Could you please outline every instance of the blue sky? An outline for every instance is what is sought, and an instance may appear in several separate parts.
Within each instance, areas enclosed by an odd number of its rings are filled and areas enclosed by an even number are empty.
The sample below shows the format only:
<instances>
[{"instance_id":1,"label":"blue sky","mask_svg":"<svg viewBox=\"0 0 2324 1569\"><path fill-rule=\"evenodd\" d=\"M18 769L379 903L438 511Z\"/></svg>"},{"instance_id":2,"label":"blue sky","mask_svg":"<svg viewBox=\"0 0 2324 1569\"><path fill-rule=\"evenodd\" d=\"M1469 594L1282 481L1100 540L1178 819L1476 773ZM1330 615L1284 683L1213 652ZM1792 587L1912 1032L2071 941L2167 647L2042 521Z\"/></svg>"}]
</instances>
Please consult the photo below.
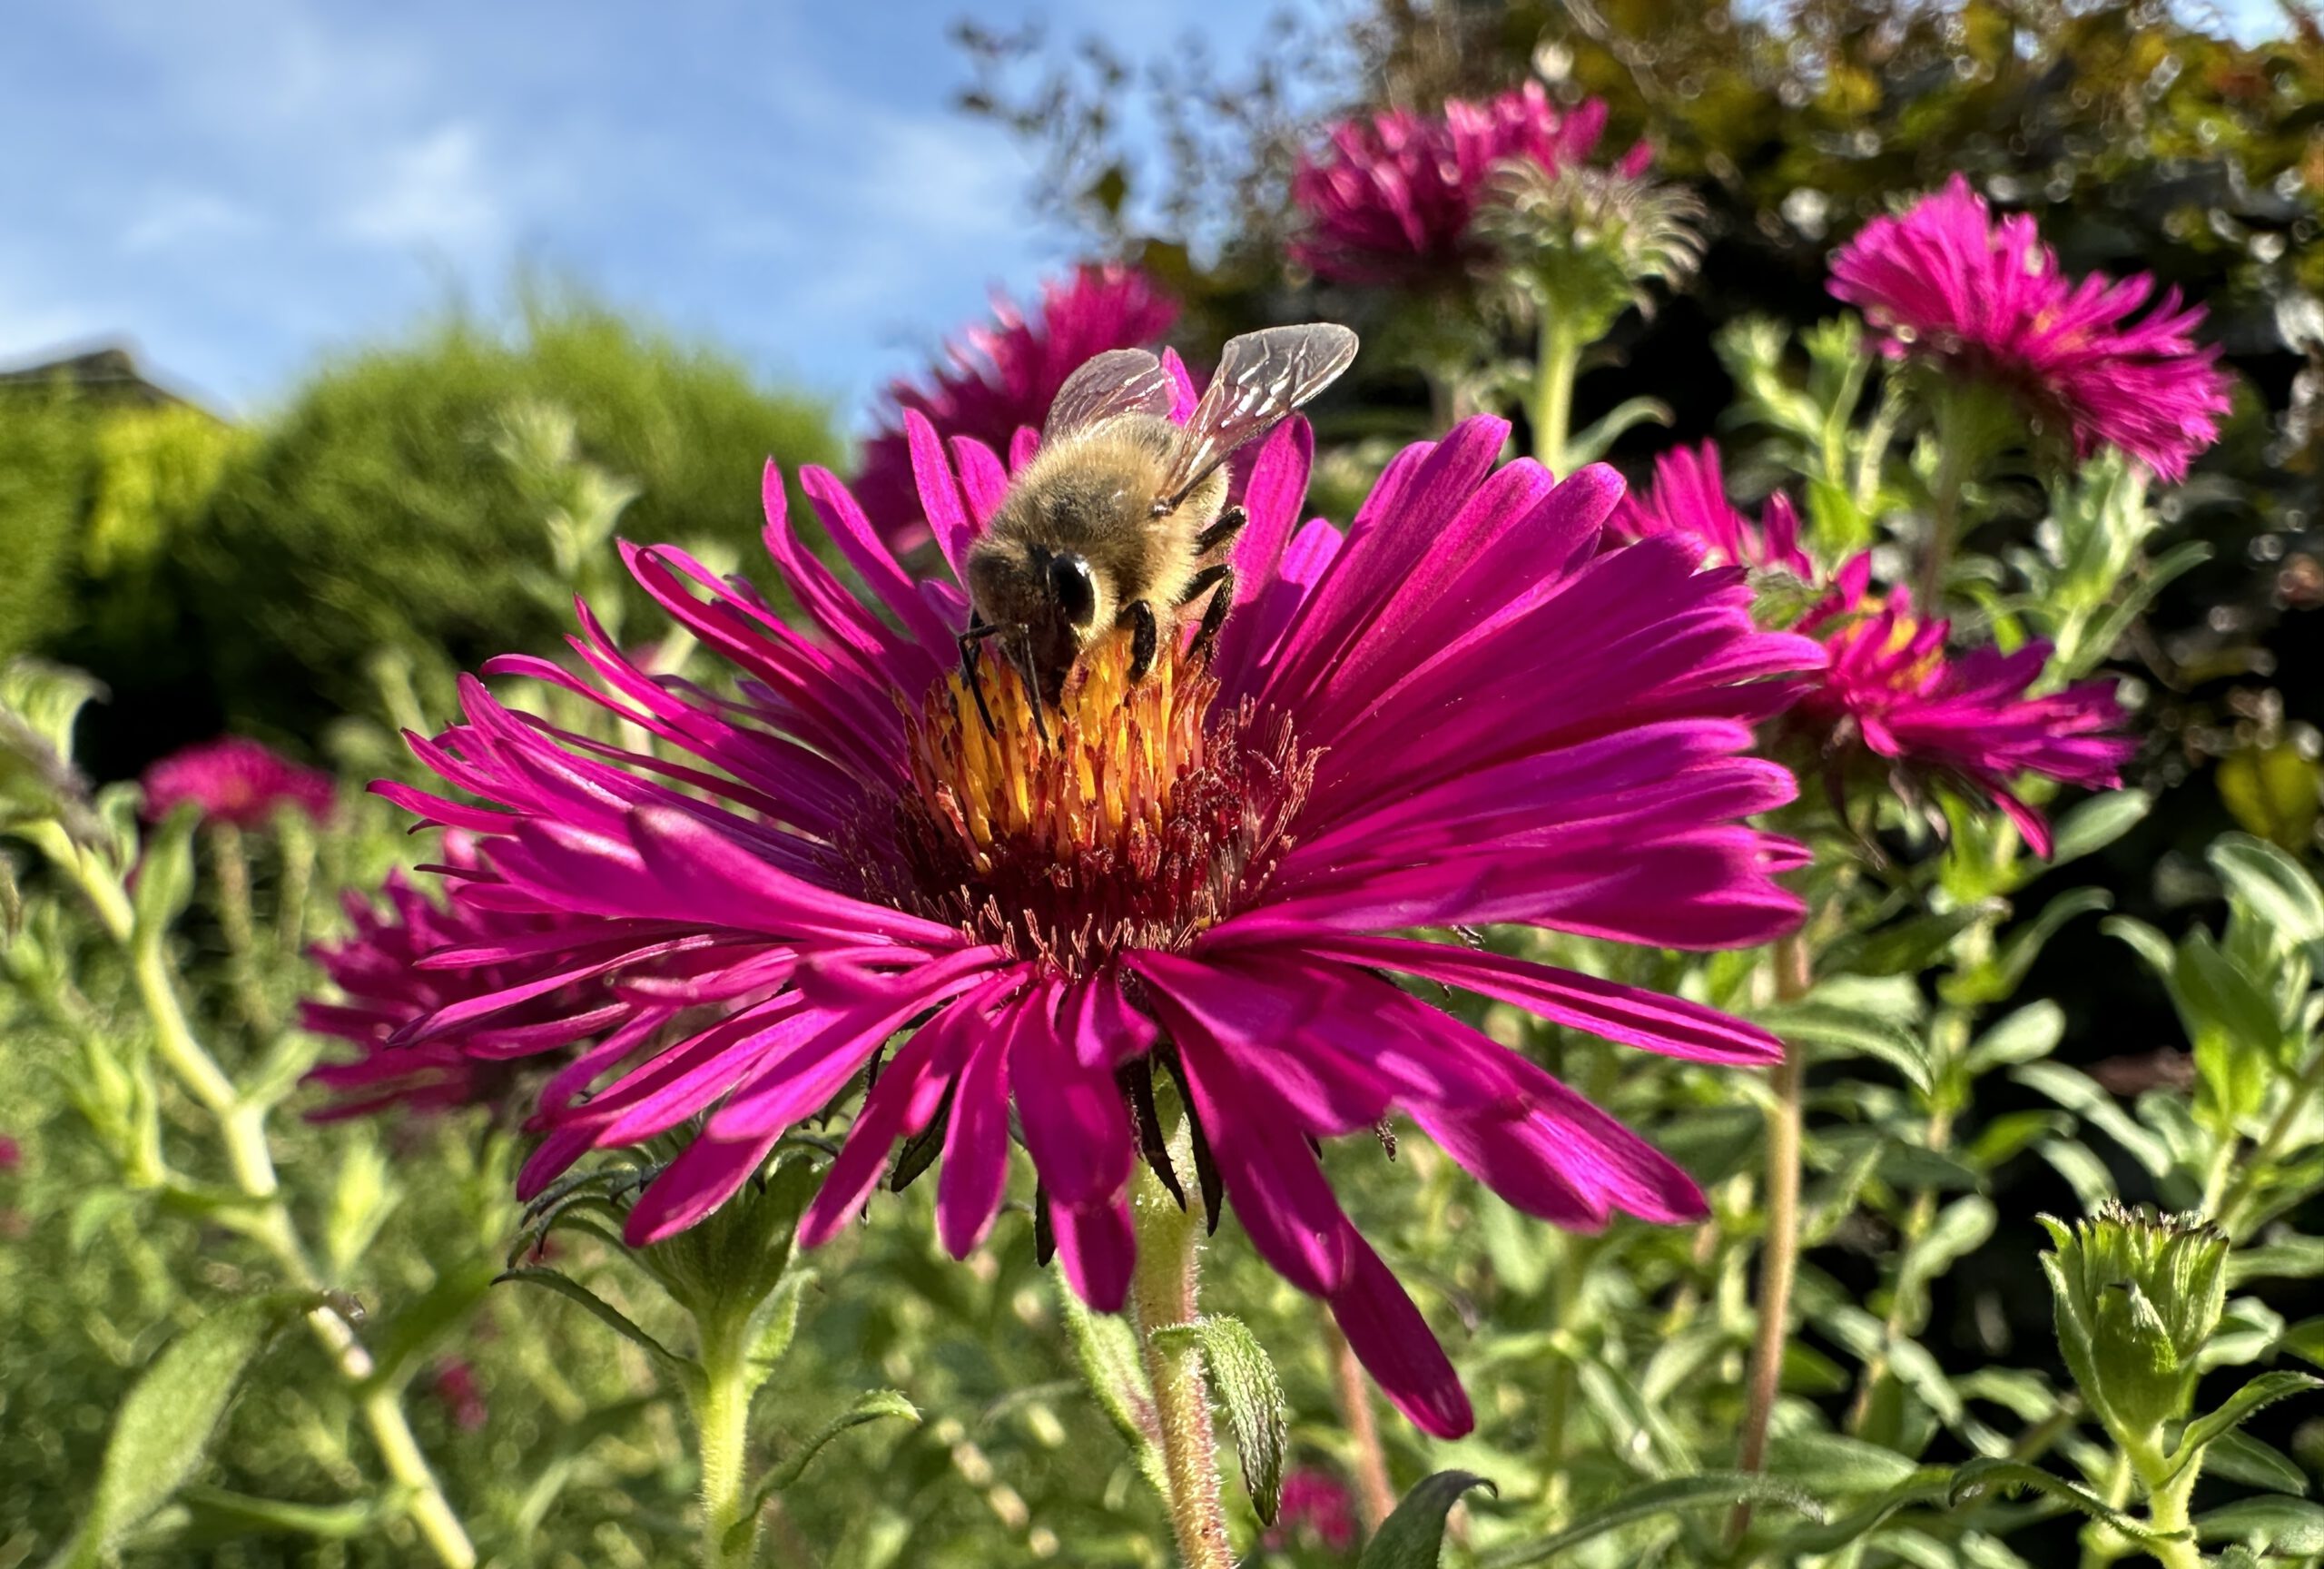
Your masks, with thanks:
<instances>
[{"instance_id":1,"label":"blue sky","mask_svg":"<svg viewBox=\"0 0 2324 1569\"><path fill-rule=\"evenodd\" d=\"M153 370L225 410L262 412L320 351L384 336L452 296L493 303L521 263L569 276L832 398L855 426L874 388L982 310L995 284L1020 292L1068 256L1060 239L1027 222L1028 159L1011 140L949 107L967 74L945 31L961 11L996 25L1044 17L1055 41L1095 32L1139 58L1198 28L1225 60L1256 36L1270 5L1224 0L1147 5L1105 0L675 0L664 5L408 0L389 6L291 0L11 0L0 64L0 141L11 147L0 238L0 365L95 339L126 338Z\"/></svg>"}]
</instances>

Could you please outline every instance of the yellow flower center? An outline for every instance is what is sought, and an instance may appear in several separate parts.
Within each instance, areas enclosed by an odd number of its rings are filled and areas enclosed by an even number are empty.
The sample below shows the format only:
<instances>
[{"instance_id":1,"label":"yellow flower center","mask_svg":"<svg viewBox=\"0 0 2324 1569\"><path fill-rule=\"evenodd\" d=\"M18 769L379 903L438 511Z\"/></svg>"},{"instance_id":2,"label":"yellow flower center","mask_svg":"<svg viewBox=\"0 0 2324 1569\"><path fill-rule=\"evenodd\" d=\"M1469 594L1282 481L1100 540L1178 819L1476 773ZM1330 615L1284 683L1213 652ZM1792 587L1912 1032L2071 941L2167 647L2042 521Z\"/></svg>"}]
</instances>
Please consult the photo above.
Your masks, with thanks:
<instances>
[{"instance_id":1,"label":"yellow flower center","mask_svg":"<svg viewBox=\"0 0 2324 1569\"><path fill-rule=\"evenodd\" d=\"M981 653L978 678L994 725L989 733L964 676L956 672L932 687L909 720L912 789L901 805L900 837L910 886L892 890L901 903L1071 974L1126 945L1178 947L1226 914L1289 848L1285 832L1313 776L1313 755L1300 753L1285 722L1254 726L1249 707L1213 719L1219 686L1204 662L1170 640L1143 681L1128 680L1128 639L1117 635L1088 650L1039 725L1022 679L993 652Z\"/></svg>"}]
</instances>

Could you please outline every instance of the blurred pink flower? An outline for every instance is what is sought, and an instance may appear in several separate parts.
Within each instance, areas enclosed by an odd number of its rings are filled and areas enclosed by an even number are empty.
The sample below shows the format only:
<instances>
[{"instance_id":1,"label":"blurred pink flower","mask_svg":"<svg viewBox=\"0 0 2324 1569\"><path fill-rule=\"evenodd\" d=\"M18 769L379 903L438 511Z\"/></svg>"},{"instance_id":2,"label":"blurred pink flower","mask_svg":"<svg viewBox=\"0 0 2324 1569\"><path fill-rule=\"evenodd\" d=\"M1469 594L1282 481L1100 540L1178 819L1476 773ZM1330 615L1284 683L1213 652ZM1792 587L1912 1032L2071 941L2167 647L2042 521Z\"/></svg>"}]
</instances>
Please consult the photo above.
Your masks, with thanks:
<instances>
[{"instance_id":1,"label":"blurred pink flower","mask_svg":"<svg viewBox=\"0 0 2324 1569\"><path fill-rule=\"evenodd\" d=\"M1153 677L1130 686L1123 638L1093 649L1040 740L1014 673L988 660L981 677L1000 726L988 735L958 675L962 593L908 577L844 488L812 468L802 481L869 597L852 593L795 536L770 468L766 544L805 625L778 618L758 589L665 546L625 550L639 585L737 672L732 696L651 677L583 611L580 674L526 655L487 666L585 696L658 740L654 753L573 744L466 682L463 722L415 751L461 798L384 782L374 788L432 823L478 834L478 870L452 882L455 910L544 923L520 979L497 994L478 984L395 1038L467 1050L506 1022L506 1050L563 1050L608 1027L606 1012L535 1026L530 1010L560 985L606 986L632 1008L658 997L690 1010L651 1042L626 1021L557 1075L534 1119L547 1137L519 1178L528 1198L589 1151L675 1134L684 1146L635 1200L626 1234L646 1244L699 1222L760 1169L779 1139L878 1071L800 1232L810 1247L833 1236L868 1199L896 1145L948 1110L935 1213L940 1241L957 1257L980 1246L999 1216L1015 1126L1040 1178L1039 1199L1068 1280L1096 1308L1122 1305L1135 1249L1128 1191L1140 1151L1160 1163L1150 1072L1172 1074L1200 1132L1198 1176L1220 1187L1261 1256L1330 1307L1361 1360L1419 1426L1449 1436L1472 1425L1466 1394L1416 1307L1342 1210L1309 1145L1404 1114L1515 1207L1565 1227L1596 1229L1618 1210L1667 1222L1705 1212L1695 1182L1652 1147L1540 1068L1384 977L1388 971L1506 1001L1602 1038L1698 1061L1753 1065L1779 1053L1765 1031L1688 1001L1406 933L1505 921L1663 947L1748 946L1790 929L1802 907L1776 880L1803 852L1744 821L1794 796L1790 775L1745 753L1785 692L1768 678L1818 661L1813 643L1755 628L1741 572L1698 572L1695 550L1670 539L1598 551L1621 482L1601 465L1559 482L1530 460L1496 466L1509 427L1484 418L1397 458L1346 531L1302 518L1312 438L1295 421L1263 444L1246 483L1235 611L1207 662L1173 641ZM1000 457L904 416L923 510L954 573L1009 485ZM464 951L478 968L516 956L509 942Z\"/></svg>"},{"instance_id":2,"label":"blurred pink flower","mask_svg":"<svg viewBox=\"0 0 2324 1569\"><path fill-rule=\"evenodd\" d=\"M17 1140L11 1136L0 1135L0 1173L15 1172L22 1166L22 1150Z\"/></svg>"},{"instance_id":3,"label":"blurred pink flower","mask_svg":"<svg viewBox=\"0 0 2324 1569\"><path fill-rule=\"evenodd\" d=\"M320 823L330 816L336 789L330 775L295 764L257 741L242 736L229 735L179 750L152 765L142 778L146 818L158 821L184 802L195 803L204 821L250 828L267 826L278 810L290 807Z\"/></svg>"},{"instance_id":4,"label":"blurred pink flower","mask_svg":"<svg viewBox=\"0 0 2324 1569\"><path fill-rule=\"evenodd\" d=\"M2028 214L2008 216L1997 222L1964 175L1901 214L1876 218L1833 257L1831 286L1833 295L1861 309L1890 358L1918 354L1998 384L2020 399L2033 414L2070 429L2078 453L2086 457L2103 444L2120 448L2167 480L2181 479L2191 460L2217 439L2219 418L2229 410L2228 380L2217 365L2218 347L2197 347L2192 335L2205 313L2170 290L2140 321L2129 320L2155 294L2155 279L2145 273L2117 281L2100 272L2071 283Z\"/></svg>"},{"instance_id":5,"label":"blurred pink flower","mask_svg":"<svg viewBox=\"0 0 2324 1569\"><path fill-rule=\"evenodd\" d=\"M431 1391L457 1428L471 1434L484 1428L488 1419L488 1408L472 1364L456 1357L438 1365L431 1378Z\"/></svg>"},{"instance_id":6,"label":"blurred pink flower","mask_svg":"<svg viewBox=\"0 0 2324 1569\"><path fill-rule=\"evenodd\" d=\"M1282 1482L1276 1523L1265 1533L1265 1545L1280 1550L1309 1537L1329 1552L1344 1553L1354 1547L1356 1534L1353 1495L1349 1488L1331 1473L1303 1465L1287 1472Z\"/></svg>"},{"instance_id":7,"label":"blurred pink flower","mask_svg":"<svg viewBox=\"0 0 2324 1569\"><path fill-rule=\"evenodd\" d=\"M1787 496L1778 491L1768 497L1760 521L1754 523L1727 498L1719 449L1708 439L1695 449L1672 449L1657 459L1651 487L1643 493L1630 491L1614 516L1611 532L1631 540L1669 534L1691 543L1710 565L1787 571L1807 584L1817 580L1817 569L1799 543L1799 518Z\"/></svg>"},{"instance_id":8,"label":"blurred pink flower","mask_svg":"<svg viewBox=\"0 0 2324 1569\"><path fill-rule=\"evenodd\" d=\"M928 531L914 483L904 419L907 410L921 414L943 439L967 438L1005 453L1019 429L1040 427L1058 391L1072 370L1101 351L1157 344L1177 321L1179 306L1140 269L1116 264L1082 264L1068 279L1044 283L1039 309L1029 317L1004 297L995 299L993 324L970 328L948 348L948 365L932 368L925 386L902 378L891 384L881 428L866 444L853 492L882 538L900 551L925 540Z\"/></svg>"},{"instance_id":9,"label":"blurred pink flower","mask_svg":"<svg viewBox=\"0 0 2324 1569\"><path fill-rule=\"evenodd\" d=\"M1949 622L1916 620L1906 590L1872 593L1869 555L1857 557L1837 573L1830 595L1800 622L1797 630L1822 640L1829 655L1828 669L1807 687L1789 718L1812 729L1829 754L1856 744L1915 777L1947 784L2004 812L2037 854L2047 857L2053 847L2045 822L2011 791L2011 783L2027 773L2092 788L2112 787L2138 744L2119 733L2124 719L2109 682L2093 681L2046 695L2031 693L2050 658L2050 645L2034 641L2008 655L1991 646L1948 653Z\"/></svg>"},{"instance_id":10,"label":"blurred pink flower","mask_svg":"<svg viewBox=\"0 0 2324 1569\"><path fill-rule=\"evenodd\" d=\"M1539 83L1530 83L1482 104L1452 99L1433 116L1398 107L1332 125L1321 155L1303 155L1292 180L1292 198L1304 218L1304 232L1291 246L1294 258L1328 281L1354 284L1418 285L1457 279L1480 257L1469 228L1496 163L1523 158L1552 171L1581 163L1593 153L1602 134L1608 109L1602 101L1590 99L1569 113L1551 105ZM1650 155L1643 143L1620 161L1622 173L1641 173Z\"/></svg>"},{"instance_id":11,"label":"blurred pink flower","mask_svg":"<svg viewBox=\"0 0 2324 1569\"><path fill-rule=\"evenodd\" d=\"M306 1079L333 1097L310 1120L326 1122L399 1107L423 1112L500 1102L517 1084L516 1065L541 1051L544 1030L556 1046L594 1030L614 1028L638 1016L602 989L560 979L571 963L551 920L463 902L431 900L397 870L377 903L351 890L343 902L352 930L345 939L315 945L310 954L344 997L340 1002L303 1001L300 1018L306 1030L346 1041L358 1050L353 1059L319 1064ZM445 835L444 864L432 869L458 879L478 872L473 836L458 831ZM458 1010L481 993L491 996L490 1019L463 1029ZM514 1005L505 994L545 972L560 978L547 989ZM401 1039L423 1019L438 1021L436 1038L414 1045Z\"/></svg>"}]
</instances>

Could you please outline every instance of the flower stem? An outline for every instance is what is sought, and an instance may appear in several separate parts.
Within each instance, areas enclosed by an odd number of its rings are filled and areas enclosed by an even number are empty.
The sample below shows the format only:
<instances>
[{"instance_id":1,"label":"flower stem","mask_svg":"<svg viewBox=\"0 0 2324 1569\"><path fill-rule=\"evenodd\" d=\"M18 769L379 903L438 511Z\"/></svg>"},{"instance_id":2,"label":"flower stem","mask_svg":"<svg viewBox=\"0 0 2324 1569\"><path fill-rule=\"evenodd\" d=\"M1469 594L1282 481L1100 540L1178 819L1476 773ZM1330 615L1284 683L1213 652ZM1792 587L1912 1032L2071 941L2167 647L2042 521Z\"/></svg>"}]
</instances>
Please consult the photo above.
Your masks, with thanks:
<instances>
[{"instance_id":1,"label":"flower stem","mask_svg":"<svg viewBox=\"0 0 2324 1569\"><path fill-rule=\"evenodd\" d=\"M1797 1258L1805 1062L1797 1047L1786 1041L1783 1057L1769 1077L1776 1101L1768 1115L1767 1165L1767 1237L1762 1254L1758 1288L1758 1320L1751 1366L1746 1416L1738 1446L1738 1468L1748 1474L1762 1469L1772 1412L1779 1392L1783 1359L1788 1336L1789 1307ZM1812 962L1804 935L1796 933L1781 941L1776 951L1777 991L1779 1000L1793 1002L1809 991ZM1738 1538L1748 1526L1751 1513L1748 1505L1736 1507L1729 1533Z\"/></svg>"},{"instance_id":2,"label":"flower stem","mask_svg":"<svg viewBox=\"0 0 2324 1569\"><path fill-rule=\"evenodd\" d=\"M1154 1395L1172 1524L1184 1569L1230 1569L1233 1564L1221 1501L1221 1484L1209 1401L1199 1350L1184 1337L1159 1337L1157 1331L1193 1322L1197 1315L1199 1222L1196 1210L1181 1208L1149 1172L1140 1169L1135 1202L1137 1232L1137 1258L1131 1286L1131 1306L1145 1369Z\"/></svg>"},{"instance_id":3,"label":"flower stem","mask_svg":"<svg viewBox=\"0 0 2324 1569\"><path fill-rule=\"evenodd\" d=\"M1533 455L1536 460L1563 479L1571 429L1573 390L1581 359L1587 346L1571 326L1567 313L1543 307L1540 327L1535 380L1528 413L1531 427Z\"/></svg>"},{"instance_id":4,"label":"flower stem","mask_svg":"<svg viewBox=\"0 0 2324 1569\"><path fill-rule=\"evenodd\" d=\"M1342 1416L1354 1447L1354 1469L1359 1511L1368 1533L1374 1533L1395 1508L1396 1499L1388 1472L1368 1379L1344 1335L1326 1317L1324 1328Z\"/></svg>"},{"instance_id":5,"label":"flower stem","mask_svg":"<svg viewBox=\"0 0 2324 1569\"><path fill-rule=\"evenodd\" d=\"M1935 417L1935 432L1939 446L1938 469L1934 482L1932 528L1917 585L1918 610L1925 617L1939 614L1946 571L1959 538L1961 510L1965 489L1976 459L1963 395L1952 390L1939 395Z\"/></svg>"},{"instance_id":6,"label":"flower stem","mask_svg":"<svg viewBox=\"0 0 2324 1569\"><path fill-rule=\"evenodd\" d=\"M129 952L133 980L155 1036L155 1054L217 1123L236 1187L257 1205L249 1233L274 1258L285 1276L303 1290L320 1292L323 1283L308 1255L280 1189L265 1126L266 1106L247 1100L195 1034L177 995L159 933L138 933L124 893L101 876L87 872L79 878L110 933ZM377 1364L340 1310L325 1302L305 1315L310 1328L345 1382L360 1392L359 1408L389 1475L406 1494L408 1514L438 1561L450 1569L473 1569L477 1553L421 1453L393 1388L371 1383Z\"/></svg>"},{"instance_id":7,"label":"flower stem","mask_svg":"<svg viewBox=\"0 0 2324 1569\"><path fill-rule=\"evenodd\" d=\"M738 1332L719 1332L704 1325L701 1380L692 1399L700 1461L703 1520L703 1562L710 1569L746 1569L755 1559L758 1544L756 1524L742 1531L748 1484L748 1419L753 1389L743 1336Z\"/></svg>"}]
</instances>

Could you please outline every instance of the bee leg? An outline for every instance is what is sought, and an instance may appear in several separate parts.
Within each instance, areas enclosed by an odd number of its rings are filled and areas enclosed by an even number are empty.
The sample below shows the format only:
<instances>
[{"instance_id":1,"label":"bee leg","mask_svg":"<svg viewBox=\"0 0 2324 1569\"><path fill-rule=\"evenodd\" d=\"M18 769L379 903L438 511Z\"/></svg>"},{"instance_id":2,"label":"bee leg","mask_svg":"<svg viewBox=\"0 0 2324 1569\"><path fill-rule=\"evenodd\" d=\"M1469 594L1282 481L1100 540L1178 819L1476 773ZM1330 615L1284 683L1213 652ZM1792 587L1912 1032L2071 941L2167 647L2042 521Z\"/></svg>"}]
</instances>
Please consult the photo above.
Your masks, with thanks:
<instances>
[{"instance_id":1,"label":"bee leg","mask_svg":"<svg viewBox=\"0 0 2324 1569\"><path fill-rule=\"evenodd\" d=\"M1178 602L1182 605L1190 604L1207 590L1210 596L1193 643L1193 652L1206 659L1234 602L1236 577L1231 565L1219 562L1195 574Z\"/></svg>"},{"instance_id":2,"label":"bee leg","mask_svg":"<svg viewBox=\"0 0 2324 1569\"><path fill-rule=\"evenodd\" d=\"M1140 598L1125 606L1118 619L1129 625L1132 640L1131 658L1128 673L1128 683L1135 685L1144 680L1150 670L1157 654L1158 632L1156 617L1151 605Z\"/></svg>"},{"instance_id":3,"label":"bee leg","mask_svg":"<svg viewBox=\"0 0 2324 1569\"><path fill-rule=\"evenodd\" d=\"M973 621L970 628L959 636L958 641L962 674L989 736L997 735L997 726L990 709L981 684L978 646L984 638L994 636L998 629L984 623L980 618Z\"/></svg>"},{"instance_id":4,"label":"bee leg","mask_svg":"<svg viewBox=\"0 0 2324 1569\"><path fill-rule=\"evenodd\" d=\"M1244 507L1236 506L1226 509L1214 523L1196 536L1194 548L1196 556L1205 556L1234 539L1247 523L1248 516Z\"/></svg>"},{"instance_id":5,"label":"bee leg","mask_svg":"<svg viewBox=\"0 0 2324 1569\"><path fill-rule=\"evenodd\" d=\"M1034 652L1031 628L1023 622L1016 625L1019 655L1019 673L1025 689L1027 702L1031 713L1038 739L1045 748L1049 743L1045 714L1045 702Z\"/></svg>"}]
</instances>

